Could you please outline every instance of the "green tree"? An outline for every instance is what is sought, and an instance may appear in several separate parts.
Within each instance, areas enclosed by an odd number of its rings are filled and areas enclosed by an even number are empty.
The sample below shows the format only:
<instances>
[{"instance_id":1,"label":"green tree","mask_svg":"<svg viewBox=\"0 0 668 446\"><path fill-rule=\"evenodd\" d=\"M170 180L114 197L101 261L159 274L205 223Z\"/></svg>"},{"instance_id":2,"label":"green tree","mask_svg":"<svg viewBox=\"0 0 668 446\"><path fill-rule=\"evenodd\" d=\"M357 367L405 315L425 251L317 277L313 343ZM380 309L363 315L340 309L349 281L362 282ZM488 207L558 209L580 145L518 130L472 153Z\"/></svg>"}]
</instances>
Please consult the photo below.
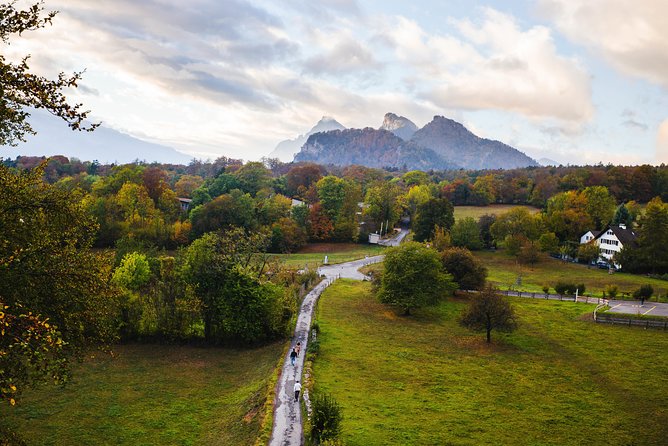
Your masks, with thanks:
<instances>
[{"instance_id":1,"label":"green tree","mask_svg":"<svg viewBox=\"0 0 668 446\"><path fill-rule=\"evenodd\" d=\"M578 247L577 256L579 260L587 264L588 269L591 263L599 258L600 252L599 246L594 241L590 241L592 242L582 244Z\"/></svg>"},{"instance_id":2,"label":"green tree","mask_svg":"<svg viewBox=\"0 0 668 446\"><path fill-rule=\"evenodd\" d=\"M615 226L619 226L621 224L625 225L627 228L631 228L633 221L632 216L627 207L622 203L616 208L615 213L611 222L611 225Z\"/></svg>"},{"instance_id":3,"label":"green tree","mask_svg":"<svg viewBox=\"0 0 668 446\"><path fill-rule=\"evenodd\" d=\"M190 217L192 224L193 234L200 235L210 231L215 231L232 226L247 228L252 229L256 227L257 223L254 212L254 202L250 195L234 189L230 194L225 194L218 197L206 204L193 210Z\"/></svg>"},{"instance_id":4,"label":"green tree","mask_svg":"<svg viewBox=\"0 0 668 446\"><path fill-rule=\"evenodd\" d=\"M446 272L452 275L454 280L458 285L459 289L466 290L477 290L484 287L487 274L487 269L483 266L481 261L474 256L470 251L464 248L451 248L444 250L441 254L441 260L443 268Z\"/></svg>"},{"instance_id":5,"label":"green tree","mask_svg":"<svg viewBox=\"0 0 668 446\"><path fill-rule=\"evenodd\" d=\"M401 208L399 200L400 194L400 190L396 185L389 182L384 182L368 188L365 200L367 206L364 211L365 216L371 219L375 225L376 230L380 228L381 222L386 223L391 227L399 220Z\"/></svg>"},{"instance_id":6,"label":"green tree","mask_svg":"<svg viewBox=\"0 0 668 446\"><path fill-rule=\"evenodd\" d=\"M346 185L346 181L337 177L332 175L328 175L320 179L316 184L318 197L323 208L323 209L329 218L334 221L338 218L345 199Z\"/></svg>"},{"instance_id":7,"label":"green tree","mask_svg":"<svg viewBox=\"0 0 668 446\"><path fill-rule=\"evenodd\" d=\"M315 445L319 445L325 442L335 440L339 437L341 430L341 424L342 418L341 407L331 395L316 393L312 401L311 433L310 434L311 440Z\"/></svg>"},{"instance_id":8,"label":"green tree","mask_svg":"<svg viewBox=\"0 0 668 446\"><path fill-rule=\"evenodd\" d=\"M595 229L600 230L611 221L615 212L615 207L616 205L614 197L610 195L608 189L604 186L591 186L586 188L582 191L582 195L586 198L586 211L593 221Z\"/></svg>"},{"instance_id":9,"label":"green tree","mask_svg":"<svg viewBox=\"0 0 668 446\"><path fill-rule=\"evenodd\" d=\"M248 193L252 196L255 196L259 190L270 187L271 181L271 172L260 162L248 162L239 169L235 175L242 191Z\"/></svg>"},{"instance_id":10,"label":"green tree","mask_svg":"<svg viewBox=\"0 0 668 446\"><path fill-rule=\"evenodd\" d=\"M450 201L444 198L432 198L417 208L417 213L413 222L414 240L419 241L429 240L433 238L435 227L438 226L449 231L454 223L454 209Z\"/></svg>"},{"instance_id":11,"label":"green tree","mask_svg":"<svg viewBox=\"0 0 668 446\"><path fill-rule=\"evenodd\" d=\"M452 292L455 287L451 275L442 272L442 266L437 252L417 242L409 242L402 245L388 250L384 261L384 270L378 295L381 302L394 306L402 310L405 315L409 315L411 310L434 304L443 296Z\"/></svg>"},{"instance_id":12,"label":"green tree","mask_svg":"<svg viewBox=\"0 0 668 446\"><path fill-rule=\"evenodd\" d=\"M638 289L633 292L633 297L641 300L641 306L644 305L644 301L652 296L654 292L654 290L652 286L648 284L643 284L645 285L641 285Z\"/></svg>"},{"instance_id":13,"label":"green tree","mask_svg":"<svg viewBox=\"0 0 668 446\"><path fill-rule=\"evenodd\" d=\"M116 268L111 279L117 285L135 291L139 290L143 286L147 284L151 276L151 272L149 262L144 254L136 252L132 252L125 255L122 260L120 265Z\"/></svg>"},{"instance_id":14,"label":"green tree","mask_svg":"<svg viewBox=\"0 0 668 446\"><path fill-rule=\"evenodd\" d=\"M658 197L653 199L647 204L644 214L639 218L638 225L638 248L640 251L640 256L644 264L643 270L655 273L664 273L668 272L668 252L665 248L668 244L668 206Z\"/></svg>"},{"instance_id":15,"label":"green tree","mask_svg":"<svg viewBox=\"0 0 668 446\"><path fill-rule=\"evenodd\" d=\"M82 110L82 104L72 105L68 102L64 92L70 88L76 87L81 77L81 72L68 75L62 72L53 80L34 74L28 64L29 56L24 57L20 63L10 63L0 53L0 145L16 145L20 141L25 141L25 135L35 133L28 121L30 108L43 109L64 120L71 129L91 131L100 124L85 125L85 121L89 112ZM3 44L8 45L12 37L21 36L24 32L37 30L51 24L56 12L45 13L41 3L37 3L24 10L16 9L15 2L0 4L0 39Z\"/></svg>"},{"instance_id":16,"label":"green tree","mask_svg":"<svg viewBox=\"0 0 668 446\"><path fill-rule=\"evenodd\" d=\"M0 341L0 389L7 389L7 382L20 390L35 383L50 380L60 382L67 380L69 360L82 354L88 348L112 341L116 333L113 323L117 304L110 286L109 258L90 250L95 236L96 224L83 205L81 193L68 191L46 184L41 180L44 164L35 170L15 174L4 165L0 165L0 310L6 317ZM34 337L21 337L31 327L35 328Z\"/></svg>"},{"instance_id":17,"label":"green tree","mask_svg":"<svg viewBox=\"0 0 668 446\"><path fill-rule=\"evenodd\" d=\"M485 331L487 343L491 343L491 334L492 330L503 331L509 332L514 330L517 325L514 311L509 301L498 294L498 290L490 285L483 289L479 295L471 297L468 307L462 315L460 321L463 326L476 331Z\"/></svg>"},{"instance_id":18,"label":"green tree","mask_svg":"<svg viewBox=\"0 0 668 446\"><path fill-rule=\"evenodd\" d=\"M524 207L516 207L498 216L496 220L490 227L490 231L494 239L498 242L502 242L509 236L521 236L531 240L537 240L544 231L545 224L543 218L540 214L532 214Z\"/></svg>"},{"instance_id":19,"label":"green tree","mask_svg":"<svg viewBox=\"0 0 668 446\"><path fill-rule=\"evenodd\" d=\"M411 187L404 197L404 202L406 207L409 214L412 218L416 215L417 208L428 201L432 196L431 191L428 186L424 185L416 185Z\"/></svg>"},{"instance_id":20,"label":"green tree","mask_svg":"<svg viewBox=\"0 0 668 446\"><path fill-rule=\"evenodd\" d=\"M547 232L540 235L538 242L541 251L544 252L554 253L558 252L559 246L559 240L554 232Z\"/></svg>"},{"instance_id":21,"label":"green tree","mask_svg":"<svg viewBox=\"0 0 668 446\"><path fill-rule=\"evenodd\" d=\"M466 248L470 250L480 250L483 246L482 239L481 239L478 225L473 217L466 217L456 221L451 230L452 245Z\"/></svg>"}]
</instances>

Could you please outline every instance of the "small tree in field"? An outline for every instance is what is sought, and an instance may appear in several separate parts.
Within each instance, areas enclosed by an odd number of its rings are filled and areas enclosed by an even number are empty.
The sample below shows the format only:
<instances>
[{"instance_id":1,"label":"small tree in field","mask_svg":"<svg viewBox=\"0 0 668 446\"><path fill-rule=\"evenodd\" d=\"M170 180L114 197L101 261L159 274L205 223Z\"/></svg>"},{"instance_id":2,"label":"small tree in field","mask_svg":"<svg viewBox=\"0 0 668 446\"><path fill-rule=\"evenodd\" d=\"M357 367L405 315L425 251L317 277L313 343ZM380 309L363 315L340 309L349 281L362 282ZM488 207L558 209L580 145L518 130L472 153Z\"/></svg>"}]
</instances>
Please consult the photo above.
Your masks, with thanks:
<instances>
[{"instance_id":1,"label":"small tree in field","mask_svg":"<svg viewBox=\"0 0 668 446\"><path fill-rule=\"evenodd\" d=\"M311 439L315 445L319 445L329 441L335 440L339 437L341 430L341 423L342 417L340 405L334 399L331 395L325 394L320 395L316 393L313 399L313 413L311 421Z\"/></svg>"},{"instance_id":2,"label":"small tree in field","mask_svg":"<svg viewBox=\"0 0 668 446\"><path fill-rule=\"evenodd\" d=\"M491 341L491 334L492 330L504 331L508 332L513 331L516 327L515 315L512 307L508 301L498 294L498 289L488 284L478 296L472 298L468 307L462 316L460 320L461 325L476 331L486 331L486 339L489 344Z\"/></svg>"},{"instance_id":3,"label":"small tree in field","mask_svg":"<svg viewBox=\"0 0 668 446\"><path fill-rule=\"evenodd\" d=\"M634 298L642 300L641 301L641 306L644 305L644 301L645 299L649 299L652 295L654 291L652 286L648 284L644 284L646 285L643 285L638 289L633 292L633 294Z\"/></svg>"},{"instance_id":4,"label":"small tree in field","mask_svg":"<svg viewBox=\"0 0 668 446\"><path fill-rule=\"evenodd\" d=\"M451 275L443 273L438 252L416 242L409 242L397 247L389 249L384 260L384 269L378 294L379 299L383 303L392 305L401 309L405 315L409 315L411 310L436 303L440 297L452 292L455 288Z\"/></svg>"}]
</instances>

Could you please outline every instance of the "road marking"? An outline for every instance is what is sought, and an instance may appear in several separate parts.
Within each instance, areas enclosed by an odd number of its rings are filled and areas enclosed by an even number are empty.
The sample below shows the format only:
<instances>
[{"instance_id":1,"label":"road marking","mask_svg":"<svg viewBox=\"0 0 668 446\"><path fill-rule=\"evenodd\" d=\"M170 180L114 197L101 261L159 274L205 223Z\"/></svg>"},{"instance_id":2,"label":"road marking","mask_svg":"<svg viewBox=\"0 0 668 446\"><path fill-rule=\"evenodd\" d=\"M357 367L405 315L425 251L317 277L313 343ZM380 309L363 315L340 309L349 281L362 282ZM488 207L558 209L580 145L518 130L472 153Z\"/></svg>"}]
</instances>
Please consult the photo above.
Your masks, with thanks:
<instances>
[{"instance_id":1,"label":"road marking","mask_svg":"<svg viewBox=\"0 0 668 446\"><path fill-rule=\"evenodd\" d=\"M610 310L612 310L622 305L622 303L621 303L619 304L618 304L610 308Z\"/></svg>"},{"instance_id":2,"label":"road marking","mask_svg":"<svg viewBox=\"0 0 668 446\"><path fill-rule=\"evenodd\" d=\"M653 306L652 308L642 314L645 315L647 314L656 308L656 306Z\"/></svg>"}]
</instances>

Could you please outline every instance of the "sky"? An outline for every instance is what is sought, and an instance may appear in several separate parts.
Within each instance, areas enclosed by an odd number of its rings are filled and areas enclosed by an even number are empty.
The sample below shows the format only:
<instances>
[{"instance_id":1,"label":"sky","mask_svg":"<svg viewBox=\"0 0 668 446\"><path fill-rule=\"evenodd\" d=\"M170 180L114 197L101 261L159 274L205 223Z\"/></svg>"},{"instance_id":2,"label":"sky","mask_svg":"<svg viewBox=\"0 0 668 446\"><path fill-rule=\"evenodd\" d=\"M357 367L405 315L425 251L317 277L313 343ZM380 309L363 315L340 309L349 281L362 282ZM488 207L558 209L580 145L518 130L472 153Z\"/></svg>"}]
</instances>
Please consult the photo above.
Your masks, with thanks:
<instances>
[{"instance_id":1,"label":"sky","mask_svg":"<svg viewBox=\"0 0 668 446\"><path fill-rule=\"evenodd\" d=\"M224 156L254 161L269 154L279 142L305 133L323 116L332 116L347 128L379 127L387 111L405 116L422 128L437 114L458 120L477 135L511 144L536 159L548 158L562 164L668 164L668 2L664 0L511 0L501 1L445 0L436 1L354 0L45 0L46 9L60 11L50 27L14 38L2 51L12 61L31 53L30 68L43 75L86 70L81 85L67 96L91 109L91 117L105 126L206 159Z\"/></svg>"}]
</instances>

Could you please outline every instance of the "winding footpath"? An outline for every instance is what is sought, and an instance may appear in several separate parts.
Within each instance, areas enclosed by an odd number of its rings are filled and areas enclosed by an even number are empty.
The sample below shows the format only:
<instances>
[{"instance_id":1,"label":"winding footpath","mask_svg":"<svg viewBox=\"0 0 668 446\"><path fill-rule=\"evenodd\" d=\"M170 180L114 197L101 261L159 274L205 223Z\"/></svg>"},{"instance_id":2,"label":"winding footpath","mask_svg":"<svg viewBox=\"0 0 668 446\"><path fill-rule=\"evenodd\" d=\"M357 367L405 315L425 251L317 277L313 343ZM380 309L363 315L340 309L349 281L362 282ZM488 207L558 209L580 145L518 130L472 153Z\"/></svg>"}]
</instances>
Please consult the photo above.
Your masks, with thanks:
<instances>
[{"instance_id":1,"label":"winding footpath","mask_svg":"<svg viewBox=\"0 0 668 446\"><path fill-rule=\"evenodd\" d=\"M325 277L304 299L301 306L291 346L285 358L280 379L277 386L275 398L274 421L271 439L269 445L274 446L298 446L303 444L303 428L301 411L299 402L294 399L294 384L297 379L301 380L305 356L308 346L308 337L315 305L321 293L338 278L348 278L358 280L368 280L368 277L358 271L358 269L369 264L381 262L384 256L375 256L364 259L319 268L318 273ZM291 365L289 354L297 342L301 342L301 353L297 358L294 366Z\"/></svg>"}]
</instances>

